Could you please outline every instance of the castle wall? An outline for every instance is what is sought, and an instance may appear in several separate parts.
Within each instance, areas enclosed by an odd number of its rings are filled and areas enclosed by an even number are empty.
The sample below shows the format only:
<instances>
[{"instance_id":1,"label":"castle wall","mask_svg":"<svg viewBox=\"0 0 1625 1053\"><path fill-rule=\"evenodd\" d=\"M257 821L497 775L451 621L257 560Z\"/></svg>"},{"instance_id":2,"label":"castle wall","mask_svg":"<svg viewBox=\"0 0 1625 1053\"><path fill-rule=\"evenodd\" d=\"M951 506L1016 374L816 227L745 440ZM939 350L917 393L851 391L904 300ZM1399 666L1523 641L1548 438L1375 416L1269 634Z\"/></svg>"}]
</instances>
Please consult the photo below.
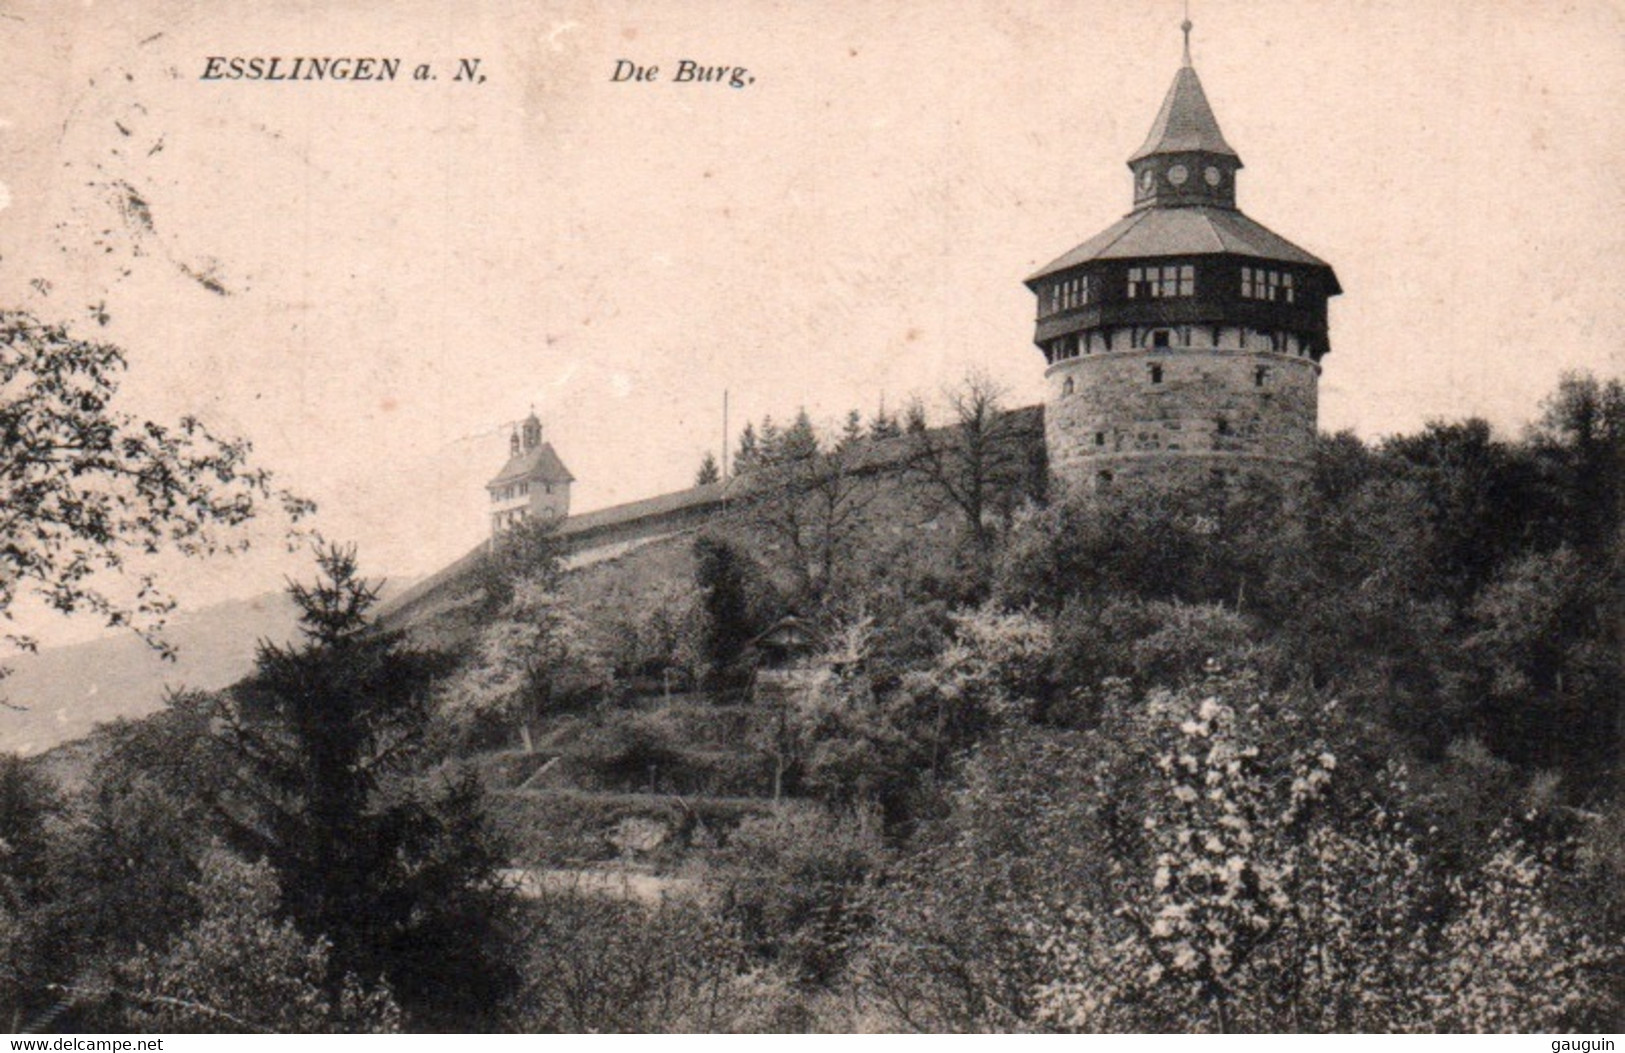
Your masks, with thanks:
<instances>
[{"instance_id":1,"label":"castle wall","mask_svg":"<svg viewBox=\"0 0 1625 1053\"><path fill-rule=\"evenodd\" d=\"M1241 474L1293 475L1309 471L1316 438L1318 366L1311 358L1293 353L1198 347L1126 351L1081 356L1055 363L1046 372L1048 395L1045 416L1045 436L1052 476L1064 486L1099 489L1147 476L1225 479Z\"/></svg>"}]
</instances>

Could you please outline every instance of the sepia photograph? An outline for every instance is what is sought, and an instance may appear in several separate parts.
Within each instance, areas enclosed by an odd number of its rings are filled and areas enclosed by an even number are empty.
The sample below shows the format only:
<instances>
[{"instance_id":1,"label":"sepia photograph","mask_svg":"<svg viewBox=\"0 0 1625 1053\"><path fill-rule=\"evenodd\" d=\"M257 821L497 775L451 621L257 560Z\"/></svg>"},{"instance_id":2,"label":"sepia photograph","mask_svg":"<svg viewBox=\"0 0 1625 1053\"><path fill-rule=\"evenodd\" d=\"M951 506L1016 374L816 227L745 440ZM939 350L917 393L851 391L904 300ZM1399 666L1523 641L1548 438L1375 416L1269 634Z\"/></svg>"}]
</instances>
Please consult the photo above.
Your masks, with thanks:
<instances>
[{"instance_id":1,"label":"sepia photograph","mask_svg":"<svg viewBox=\"0 0 1625 1053\"><path fill-rule=\"evenodd\" d=\"M723 1034L1544 1035L1559 1049L1604 1053L1625 1029L1625 110L1625 2L1607 0L0 0L0 967L0 1025L15 1049L162 1050L192 1034Z\"/></svg>"}]
</instances>

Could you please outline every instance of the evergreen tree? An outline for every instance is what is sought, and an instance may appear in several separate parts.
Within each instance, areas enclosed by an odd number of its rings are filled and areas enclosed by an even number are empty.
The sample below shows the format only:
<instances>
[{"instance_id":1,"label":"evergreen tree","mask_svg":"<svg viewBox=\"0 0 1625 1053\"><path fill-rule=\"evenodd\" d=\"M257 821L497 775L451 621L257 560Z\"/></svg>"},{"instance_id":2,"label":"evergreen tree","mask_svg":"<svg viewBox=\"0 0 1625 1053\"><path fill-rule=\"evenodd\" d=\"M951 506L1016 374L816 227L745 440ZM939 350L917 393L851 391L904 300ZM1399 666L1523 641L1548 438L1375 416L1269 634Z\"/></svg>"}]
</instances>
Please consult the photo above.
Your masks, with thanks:
<instances>
[{"instance_id":1,"label":"evergreen tree","mask_svg":"<svg viewBox=\"0 0 1625 1053\"><path fill-rule=\"evenodd\" d=\"M929 429L923 404L920 400L914 399L908 405L905 411L905 418L904 429L906 433L913 435L923 434Z\"/></svg>"},{"instance_id":2,"label":"evergreen tree","mask_svg":"<svg viewBox=\"0 0 1625 1053\"><path fill-rule=\"evenodd\" d=\"M860 412L854 408L848 414L839 439L839 447L844 450L853 447L863 439L864 433Z\"/></svg>"},{"instance_id":3,"label":"evergreen tree","mask_svg":"<svg viewBox=\"0 0 1625 1053\"><path fill-rule=\"evenodd\" d=\"M292 585L304 641L294 646L260 645L255 674L227 701L222 739L237 761L237 779L218 807L238 848L251 858L264 858L278 874L285 909L307 938L331 941L334 994L347 976L387 982L414 1027L467 1029L487 1022L511 991L516 975L506 950L513 900L499 872L506 859L484 829L481 788L472 776L431 775L429 685L444 663L439 657L404 649L397 635L376 630L367 619L378 589L359 575L354 550L331 547L317 555L322 577L315 586Z\"/></svg>"},{"instance_id":4,"label":"evergreen tree","mask_svg":"<svg viewBox=\"0 0 1625 1053\"><path fill-rule=\"evenodd\" d=\"M816 432L807 413L803 407L798 413L791 426L783 434L779 443L779 459L783 461L802 461L816 456L819 452L819 444Z\"/></svg>"},{"instance_id":5,"label":"evergreen tree","mask_svg":"<svg viewBox=\"0 0 1625 1053\"><path fill-rule=\"evenodd\" d=\"M702 591L704 612L703 653L712 674L725 676L733 670L755 631L751 616L747 576L747 557L729 542L703 535L695 542L696 583Z\"/></svg>"},{"instance_id":6,"label":"evergreen tree","mask_svg":"<svg viewBox=\"0 0 1625 1053\"><path fill-rule=\"evenodd\" d=\"M714 484L720 481L721 476L719 467L713 454L707 451L696 474L695 485L702 486Z\"/></svg>"},{"instance_id":7,"label":"evergreen tree","mask_svg":"<svg viewBox=\"0 0 1625 1053\"><path fill-rule=\"evenodd\" d=\"M781 457L781 448L782 434L770 415L764 415L758 431L758 442L759 464L770 465L777 463Z\"/></svg>"},{"instance_id":8,"label":"evergreen tree","mask_svg":"<svg viewBox=\"0 0 1625 1053\"><path fill-rule=\"evenodd\" d=\"M747 421L740 435L738 446L734 461L736 471L745 471L755 466L760 458L760 450L757 435L753 424Z\"/></svg>"},{"instance_id":9,"label":"evergreen tree","mask_svg":"<svg viewBox=\"0 0 1625 1053\"><path fill-rule=\"evenodd\" d=\"M869 436L872 440L880 441L896 437L903 433L895 415L887 413L883 402L869 422Z\"/></svg>"}]
</instances>

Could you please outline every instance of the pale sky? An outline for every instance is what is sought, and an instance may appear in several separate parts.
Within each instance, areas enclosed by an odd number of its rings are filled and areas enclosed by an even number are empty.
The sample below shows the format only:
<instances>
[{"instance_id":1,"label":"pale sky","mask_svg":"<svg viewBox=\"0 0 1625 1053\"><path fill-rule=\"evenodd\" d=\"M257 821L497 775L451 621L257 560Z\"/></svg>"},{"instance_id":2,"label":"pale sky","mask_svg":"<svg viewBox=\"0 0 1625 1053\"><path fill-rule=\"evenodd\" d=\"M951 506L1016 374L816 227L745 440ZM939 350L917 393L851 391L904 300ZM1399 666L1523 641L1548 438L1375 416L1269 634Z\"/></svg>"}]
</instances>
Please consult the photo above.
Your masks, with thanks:
<instances>
[{"instance_id":1,"label":"pale sky","mask_svg":"<svg viewBox=\"0 0 1625 1053\"><path fill-rule=\"evenodd\" d=\"M1034 303L1022 277L1124 215L1132 198L1126 159L1142 140L1179 63L1180 0L538 3L383 2L48 3L0 6L0 281L5 303L86 326L89 305L104 304L112 322L100 333L131 353L127 408L165 420L189 412L253 440L261 462L321 506L320 529L359 543L366 566L401 575L428 573L464 552L486 532L483 483L502 463L507 423L534 406L577 482L574 509L584 510L681 488L720 438L722 391L730 391L734 422L806 409L818 422L936 392L974 366L1004 378L1014 405L1038 401L1043 361L1031 344ZM1227 139L1243 157L1239 203L1250 216L1335 265L1345 292L1332 306L1332 352L1323 365L1321 427L1375 437L1475 413L1514 433L1568 368L1619 376L1625 332L1625 2L1194 0L1194 60ZM400 56L403 76L392 84L202 82L209 56ZM187 569L172 579L188 606L277 587L294 564L269 547L244 560ZM750 69L748 88L669 82L682 58ZM610 83L617 59L663 67L655 84ZM483 85L452 83L455 59L479 58ZM412 82L417 62L434 63L439 81ZM130 189L151 217L118 205Z\"/></svg>"}]
</instances>

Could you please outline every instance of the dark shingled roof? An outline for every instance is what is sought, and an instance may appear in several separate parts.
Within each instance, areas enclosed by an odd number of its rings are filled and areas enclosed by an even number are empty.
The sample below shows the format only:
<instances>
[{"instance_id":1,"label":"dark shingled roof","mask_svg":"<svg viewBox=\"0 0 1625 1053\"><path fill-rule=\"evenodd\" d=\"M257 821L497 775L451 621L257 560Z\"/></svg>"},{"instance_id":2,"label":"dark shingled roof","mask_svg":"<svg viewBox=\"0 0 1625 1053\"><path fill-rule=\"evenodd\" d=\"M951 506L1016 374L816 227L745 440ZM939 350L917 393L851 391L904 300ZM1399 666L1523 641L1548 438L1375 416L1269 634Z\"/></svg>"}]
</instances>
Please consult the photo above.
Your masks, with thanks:
<instances>
[{"instance_id":1,"label":"dark shingled roof","mask_svg":"<svg viewBox=\"0 0 1625 1053\"><path fill-rule=\"evenodd\" d=\"M551 483L564 483L573 482L574 478L565 467L551 445L545 443L535 448L512 456L497 475L486 486L490 489L512 481L524 479L539 480Z\"/></svg>"},{"instance_id":2,"label":"dark shingled roof","mask_svg":"<svg viewBox=\"0 0 1625 1053\"><path fill-rule=\"evenodd\" d=\"M1239 157L1224 139L1194 68L1186 64L1179 70L1145 142L1129 160L1130 164L1157 154L1180 153L1200 151L1232 157L1239 161Z\"/></svg>"},{"instance_id":3,"label":"dark shingled roof","mask_svg":"<svg viewBox=\"0 0 1625 1053\"><path fill-rule=\"evenodd\" d=\"M1028 282L1096 260L1219 254L1229 254L1323 267L1329 265L1236 210L1211 206L1142 209L1131 214L1031 275Z\"/></svg>"}]
</instances>

